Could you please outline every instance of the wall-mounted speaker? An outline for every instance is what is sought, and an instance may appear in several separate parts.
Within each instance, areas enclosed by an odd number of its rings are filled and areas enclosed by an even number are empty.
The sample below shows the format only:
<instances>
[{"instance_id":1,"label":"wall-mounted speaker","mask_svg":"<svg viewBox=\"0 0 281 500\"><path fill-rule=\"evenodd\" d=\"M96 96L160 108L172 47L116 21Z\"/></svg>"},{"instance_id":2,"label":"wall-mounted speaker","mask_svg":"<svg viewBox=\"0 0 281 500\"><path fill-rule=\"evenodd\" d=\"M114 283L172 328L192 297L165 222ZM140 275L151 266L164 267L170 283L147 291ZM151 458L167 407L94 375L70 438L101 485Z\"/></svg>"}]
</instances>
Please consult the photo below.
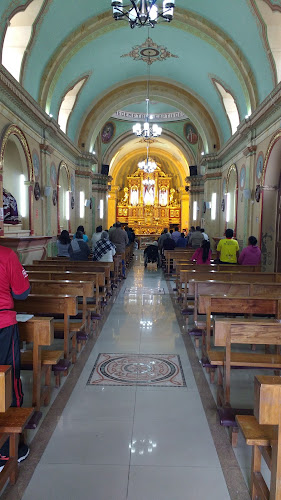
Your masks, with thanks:
<instances>
[{"instance_id":1,"label":"wall-mounted speaker","mask_svg":"<svg viewBox=\"0 0 281 500\"><path fill-rule=\"evenodd\" d=\"M101 169L101 174L103 175L107 175L108 177L109 169L109 165L102 164Z\"/></svg>"},{"instance_id":2,"label":"wall-mounted speaker","mask_svg":"<svg viewBox=\"0 0 281 500\"><path fill-rule=\"evenodd\" d=\"M196 176L197 174L197 165L191 165L189 166L190 172L190 176Z\"/></svg>"}]
</instances>

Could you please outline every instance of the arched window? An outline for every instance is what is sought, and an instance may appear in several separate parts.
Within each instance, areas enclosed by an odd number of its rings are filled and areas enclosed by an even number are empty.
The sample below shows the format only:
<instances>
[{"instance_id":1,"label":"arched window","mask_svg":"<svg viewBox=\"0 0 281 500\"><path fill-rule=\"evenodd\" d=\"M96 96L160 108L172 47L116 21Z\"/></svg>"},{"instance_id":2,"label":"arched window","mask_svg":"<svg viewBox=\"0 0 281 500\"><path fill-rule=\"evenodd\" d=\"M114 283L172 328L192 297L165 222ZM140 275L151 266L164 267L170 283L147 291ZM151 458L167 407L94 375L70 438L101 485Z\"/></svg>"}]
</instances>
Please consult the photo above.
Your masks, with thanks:
<instances>
[{"instance_id":1,"label":"arched window","mask_svg":"<svg viewBox=\"0 0 281 500\"><path fill-rule=\"evenodd\" d=\"M22 61L24 54L32 33L32 26L43 4L44 0L33 0L26 8L25 10L17 13L11 18L5 35L2 53L2 63L17 81L19 81Z\"/></svg>"},{"instance_id":2,"label":"arched window","mask_svg":"<svg viewBox=\"0 0 281 500\"><path fill-rule=\"evenodd\" d=\"M277 83L281 82L281 15L280 11L272 9L265 1L261 0L257 0L257 4L266 25L266 29L268 41L274 60L276 66L277 76Z\"/></svg>"},{"instance_id":3,"label":"arched window","mask_svg":"<svg viewBox=\"0 0 281 500\"><path fill-rule=\"evenodd\" d=\"M68 90L63 99L59 110L58 123L63 132L66 134L68 121L71 113L72 112L76 102L79 93L87 78L87 77L81 78L81 80Z\"/></svg>"},{"instance_id":4,"label":"arched window","mask_svg":"<svg viewBox=\"0 0 281 500\"><path fill-rule=\"evenodd\" d=\"M222 99L223 104L230 123L232 134L234 134L235 133L240 122L240 120L237 106L235 101L231 93L222 86L218 81L214 80L213 80L216 87Z\"/></svg>"}]
</instances>

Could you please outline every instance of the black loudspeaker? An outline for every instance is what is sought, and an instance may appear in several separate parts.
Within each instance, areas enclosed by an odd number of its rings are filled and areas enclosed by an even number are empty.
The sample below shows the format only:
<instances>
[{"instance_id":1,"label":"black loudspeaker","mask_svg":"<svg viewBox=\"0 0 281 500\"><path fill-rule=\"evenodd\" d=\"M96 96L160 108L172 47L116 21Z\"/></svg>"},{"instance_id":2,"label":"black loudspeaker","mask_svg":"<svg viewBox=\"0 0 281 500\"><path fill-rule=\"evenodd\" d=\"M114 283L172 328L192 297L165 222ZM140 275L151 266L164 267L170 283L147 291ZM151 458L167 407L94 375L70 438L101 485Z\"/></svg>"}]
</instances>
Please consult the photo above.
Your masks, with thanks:
<instances>
[{"instance_id":1,"label":"black loudspeaker","mask_svg":"<svg viewBox=\"0 0 281 500\"><path fill-rule=\"evenodd\" d=\"M103 175L107 175L108 177L109 169L109 165L102 164L101 169L101 174Z\"/></svg>"},{"instance_id":2,"label":"black loudspeaker","mask_svg":"<svg viewBox=\"0 0 281 500\"><path fill-rule=\"evenodd\" d=\"M189 166L190 172L190 176L196 176L197 174L197 165L191 165L193 166Z\"/></svg>"}]
</instances>

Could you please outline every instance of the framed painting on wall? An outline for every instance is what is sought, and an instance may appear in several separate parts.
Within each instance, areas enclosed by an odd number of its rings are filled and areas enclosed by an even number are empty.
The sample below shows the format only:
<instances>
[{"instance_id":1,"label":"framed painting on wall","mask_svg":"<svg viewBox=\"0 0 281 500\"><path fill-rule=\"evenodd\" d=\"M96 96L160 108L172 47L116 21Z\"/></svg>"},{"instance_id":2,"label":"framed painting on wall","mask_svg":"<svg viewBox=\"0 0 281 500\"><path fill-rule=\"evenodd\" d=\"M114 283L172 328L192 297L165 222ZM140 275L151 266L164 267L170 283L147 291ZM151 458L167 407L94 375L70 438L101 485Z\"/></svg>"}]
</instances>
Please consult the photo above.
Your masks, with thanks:
<instances>
[{"instance_id":1,"label":"framed painting on wall","mask_svg":"<svg viewBox=\"0 0 281 500\"><path fill-rule=\"evenodd\" d=\"M258 184L259 184L262 176L264 163L264 156L262 152L260 152L257 159L256 168L256 179Z\"/></svg>"},{"instance_id":2,"label":"framed painting on wall","mask_svg":"<svg viewBox=\"0 0 281 500\"><path fill-rule=\"evenodd\" d=\"M190 123L186 123L184 126L184 133L185 137L189 143L194 145L197 144L198 140L198 133L195 127Z\"/></svg>"},{"instance_id":3,"label":"framed painting on wall","mask_svg":"<svg viewBox=\"0 0 281 500\"><path fill-rule=\"evenodd\" d=\"M101 132L101 139L103 144L106 144L111 141L115 133L115 126L113 122L107 122L104 126Z\"/></svg>"}]
</instances>

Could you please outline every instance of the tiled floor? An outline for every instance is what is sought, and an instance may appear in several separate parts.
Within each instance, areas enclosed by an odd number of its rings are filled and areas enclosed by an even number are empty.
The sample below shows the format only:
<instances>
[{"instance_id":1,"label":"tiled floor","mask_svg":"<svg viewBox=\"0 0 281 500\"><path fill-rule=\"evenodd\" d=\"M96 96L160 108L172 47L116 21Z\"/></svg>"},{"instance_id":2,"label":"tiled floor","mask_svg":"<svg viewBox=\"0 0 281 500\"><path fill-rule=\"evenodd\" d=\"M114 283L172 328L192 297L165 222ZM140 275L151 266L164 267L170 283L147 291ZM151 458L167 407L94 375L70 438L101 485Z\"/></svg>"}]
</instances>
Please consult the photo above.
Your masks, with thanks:
<instances>
[{"instance_id":1,"label":"tiled floor","mask_svg":"<svg viewBox=\"0 0 281 500\"><path fill-rule=\"evenodd\" d=\"M24 494L24 500L138 500L204 500L207 495L209 500L226 500L230 498L220 463L201 401L165 280L155 266L144 269L142 263L137 261L129 274L105 324L98 340L71 395L46 449ZM161 352L157 375L162 371L169 378L166 359L171 359L178 370L180 360L186 386L176 388L172 386L159 387L147 377L145 385L108 385L105 370L103 383L88 385L88 381L99 354L106 356L98 360L115 359L113 355L122 355L123 362L118 377L131 370L138 381L140 373L140 360L144 361L144 372L151 360L159 358ZM125 288L134 288L133 293L123 293ZM166 293L154 294L152 290L162 290ZM131 354L148 356L135 358ZM117 371L111 367L111 374Z\"/></svg>"}]
</instances>

